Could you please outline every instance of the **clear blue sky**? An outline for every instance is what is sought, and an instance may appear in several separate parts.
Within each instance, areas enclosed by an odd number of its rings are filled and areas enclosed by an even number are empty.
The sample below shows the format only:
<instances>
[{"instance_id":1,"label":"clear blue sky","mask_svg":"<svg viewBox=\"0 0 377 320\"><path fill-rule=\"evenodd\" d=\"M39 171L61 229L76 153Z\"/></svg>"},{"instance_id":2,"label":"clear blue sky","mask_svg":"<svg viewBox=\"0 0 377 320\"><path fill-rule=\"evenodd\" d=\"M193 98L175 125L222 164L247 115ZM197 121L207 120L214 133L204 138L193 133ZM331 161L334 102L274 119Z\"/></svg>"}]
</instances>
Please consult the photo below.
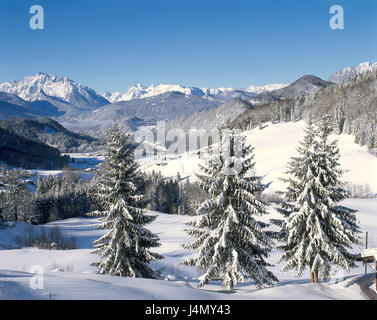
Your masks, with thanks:
<instances>
[{"instance_id":1,"label":"clear blue sky","mask_svg":"<svg viewBox=\"0 0 377 320\"><path fill-rule=\"evenodd\" d=\"M100 92L126 90L130 85L141 82L145 85L163 83L175 83L189 86L222 87L245 87L251 84L289 83L306 74L313 74L326 79L334 72L344 67L356 65L364 61L377 61L377 0L225 0L144 0L0 0L0 82L15 79L41 71L67 77L91 87ZM45 12L45 30L30 30L29 25L29 8L35 4L43 5ZM336 4L343 5L345 12L345 30L332 31L329 26L330 15L329 8Z\"/></svg>"}]
</instances>

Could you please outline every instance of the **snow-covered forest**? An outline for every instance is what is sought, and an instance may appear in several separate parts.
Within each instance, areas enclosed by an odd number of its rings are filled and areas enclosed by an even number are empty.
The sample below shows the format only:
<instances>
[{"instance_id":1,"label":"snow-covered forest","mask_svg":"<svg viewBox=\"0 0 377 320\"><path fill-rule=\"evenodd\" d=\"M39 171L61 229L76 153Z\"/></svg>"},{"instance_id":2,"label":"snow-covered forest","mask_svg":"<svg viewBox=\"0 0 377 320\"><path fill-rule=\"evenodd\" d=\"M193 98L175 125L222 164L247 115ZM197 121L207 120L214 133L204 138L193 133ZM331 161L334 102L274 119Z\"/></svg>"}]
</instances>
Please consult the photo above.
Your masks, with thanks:
<instances>
[{"instance_id":1,"label":"snow-covered forest","mask_svg":"<svg viewBox=\"0 0 377 320\"><path fill-rule=\"evenodd\" d=\"M369 152L367 147L356 144L348 134L337 135L335 118L329 116L290 123L268 123L240 133L230 129L221 129L219 141L200 151L168 155L162 160L154 156L138 159L134 158L135 144L131 135L116 124L108 131L104 150L87 154L70 154L70 166L64 170L32 170L16 169L3 165L0 172L0 285L1 299L366 299L365 291L359 283L365 271L359 256L365 244L365 232L369 233L369 246L377 245L376 177L375 156ZM33 289L29 284L40 281L39 287Z\"/></svg>"}]
</instances>

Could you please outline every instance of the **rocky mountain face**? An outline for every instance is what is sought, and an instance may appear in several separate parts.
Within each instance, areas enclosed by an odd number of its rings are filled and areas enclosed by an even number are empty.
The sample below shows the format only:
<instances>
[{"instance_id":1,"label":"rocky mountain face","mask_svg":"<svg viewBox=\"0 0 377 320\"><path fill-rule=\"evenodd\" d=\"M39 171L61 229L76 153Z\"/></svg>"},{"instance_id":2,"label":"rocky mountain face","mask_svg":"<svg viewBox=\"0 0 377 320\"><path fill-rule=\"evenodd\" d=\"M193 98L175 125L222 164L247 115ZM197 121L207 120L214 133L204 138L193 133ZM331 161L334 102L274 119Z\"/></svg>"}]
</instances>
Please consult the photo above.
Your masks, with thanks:
<instances>
[{"instance_id":1,"label":"rocky mountain face","mask_svg":"<svg viewBox=\"0 0 377 320\"><path fill-rule=\"evenodd\" d=\"M63 115L76 115L81 111L86 111L94 109L109 103L109 101L91 89L75 82L67 78L57 77L58 76L43 73L39 73L33 76L28 76L18 81L10 81L0 84L0 91L14 94L26 101L31 102L36 106L40 106L40 109L50 116ZM49 108L45 108L48 104Z\"/></svg>"},{"instance_id":2,"label":"rocky mountain face","mask_svg":"<svg viewBox=\"0 0 377 320\"><path fill-rule=\"evenodd\" d=\"M331 76L330 77L328 81L338 84L340 84L344 81L348 80L357 76L358 75L373 71L373 70L377 70L377 63L364 62L357 66L353 67L348 67L339 71L335 73Z\"/></svg>"}]
</instances>

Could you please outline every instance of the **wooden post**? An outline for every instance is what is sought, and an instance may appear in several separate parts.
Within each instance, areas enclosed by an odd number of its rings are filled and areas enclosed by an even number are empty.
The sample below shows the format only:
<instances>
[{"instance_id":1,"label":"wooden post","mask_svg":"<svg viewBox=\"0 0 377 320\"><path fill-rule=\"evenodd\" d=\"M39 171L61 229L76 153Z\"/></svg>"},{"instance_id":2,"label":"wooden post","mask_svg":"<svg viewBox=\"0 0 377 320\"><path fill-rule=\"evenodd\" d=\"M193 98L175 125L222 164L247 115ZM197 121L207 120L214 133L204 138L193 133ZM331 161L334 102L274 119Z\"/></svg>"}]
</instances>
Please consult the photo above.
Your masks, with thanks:
<instances>
[{"instance_id":1,"label":"wooden post","mask_svg":"<svg viewBox=\"0 0 377 320\"><path fill-rule=\"evenodd\" d=\"M319 273L317 269L315 272L315 283L319 283Z\"/></svg>"},{"instance_id":2,"label":"wooden post","mask_svg":"<svg viewBox=\"0 0 377 320\"><path fill-rule=\"evenodd\" d=\"M366 232L365 247L365 249L368 249L368 232ZM368 270L367 269L367 264L366 262L364 263L365 269L365 275L366 275Z\"/></svg>"}]
</instances>

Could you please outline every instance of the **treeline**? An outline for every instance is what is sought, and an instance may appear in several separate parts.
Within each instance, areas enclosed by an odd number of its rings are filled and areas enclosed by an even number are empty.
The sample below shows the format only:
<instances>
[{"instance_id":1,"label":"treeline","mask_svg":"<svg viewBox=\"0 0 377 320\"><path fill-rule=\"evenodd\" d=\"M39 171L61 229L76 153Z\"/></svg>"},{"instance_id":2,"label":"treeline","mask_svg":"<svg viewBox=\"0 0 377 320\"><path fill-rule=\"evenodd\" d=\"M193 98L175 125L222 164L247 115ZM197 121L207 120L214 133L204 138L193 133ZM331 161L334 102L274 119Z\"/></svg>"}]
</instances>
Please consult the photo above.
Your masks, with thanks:
<instances>
[{"instance_id":1,"label":"treeline","mask_svg":"<svg viewBox=\"0 0 377 320\"><path fill-rule=\"evenodd\" d=\"M69 161L69 156L62 156L59 150L40 142L22 137L1 128L0 129L0 161L12 166L21 167L27 169L37 168L44 169L53 169L59 167L63 167L67 165Z\"/></svg>"},{"instance_id":2,"label":"treeline","mask_svg":"<svg viewBox=\"0 0 377 320\"><path fill-rule=\"evenodd\" d=\"M41 178L34 184L25 170L20 169L10 170L4 166L0 170L0 221L21 221L36 224L42 224L58 220L82 216L86 216L88 213L102 209L94 194L95 183L92 181L82 180L79 175L68 171L61 176L49 176L45 178ZM179 175L170 179L163 178L160 173L152 173L138 177L137 182L138 193L145 195L141 207L154 211L170 214L183 214L194 215L196 206L206 198L206 193L200 189L198 185L187 180L183 182Z\"/></svg>"},{"instance_id":3,"label":"treeline","mask_svg":"<svg viewBox=\"0 0 377 320\"><path fill-rule=\"evenodd\" d=\"M80 216L84 216L89 212L98 207L96 200L92 196L91 190L92 186L90 182L81 180L79 176L69 173L64 174L62 177L57 177L39 178L36 184L31 181L25 171L21 170L10 170L2 169L0 173L0 178L2 186L0 189L0 221L21 221L36 224L41 224L57 220Z\"/></svg>"},{"instance_id":4,"label":"treeline","mask_svg":"<svg viewBox=\"0 0 377 320\"><path fill-rule=\"evenodd\" d=\"M81 180L79 176L73 174L69 174L62 177L56 177L50 176L46 179L40 178L37 183L37 188L34 197L34 218L37 223L44 223L57 220L81 216L85 216L87 213L97 209L98 205L96 199L92 195L92 184L87 181Z\"/></svg>"},{"instance_id":5,"label":"treeline","mask_svg":"<svg viewBox=\"0 0 377 320\"><path fill-rule=\"evenodd\" d=\"M252 129L266 122L286 122L302 120L310 117L319 118L330 113L335 121L336 132L354 135L356 143L367 146L370 149L377 148L377 92L375 89L377 86L377 71L373 71L368 73L362 74L348 80L337 86L331 86L320 89L314 94L299 97L287 98L277 102L273 102L255 107L246 111L231 123L231 127L245 130Z\"/></svg>"},{"instance_id":6,"label":"treeline","mask_svg":"<svg viewBox=\"0 0 377 320\"><path fill-rule=\"evenodd\" d=\"M160 172L153 172L151 174L140 177L138 183L139 193L144 195L145 208L151 210L169 214L190 215L195 215L195 210L199 203L206 199L207 195L196 182L189 182L191 180L182 178L179 173L173 178L164 178Z\"/></svg>"}]
</instances>

